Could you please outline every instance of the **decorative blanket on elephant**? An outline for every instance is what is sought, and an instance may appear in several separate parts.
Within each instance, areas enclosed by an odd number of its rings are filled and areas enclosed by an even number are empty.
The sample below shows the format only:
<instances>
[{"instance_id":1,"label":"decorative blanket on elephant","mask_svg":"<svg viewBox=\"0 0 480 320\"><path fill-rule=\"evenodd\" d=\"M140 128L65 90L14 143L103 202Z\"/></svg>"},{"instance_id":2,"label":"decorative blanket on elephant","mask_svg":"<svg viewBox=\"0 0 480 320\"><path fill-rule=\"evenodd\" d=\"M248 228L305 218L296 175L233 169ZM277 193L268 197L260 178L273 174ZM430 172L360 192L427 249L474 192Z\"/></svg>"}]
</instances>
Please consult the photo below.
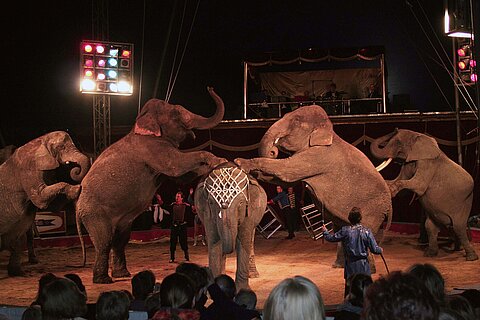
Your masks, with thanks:
<instances>
[{"instance_id":1,"label":"decorative blanket on elephant","mask_svg":"<svg viewBox=\"0 0 480 320\"><path fill-rule=\"evenodd\" d=\"M247 174L242 170L236 167L226 167L224 168L217 168L210 173L204 182L204 186L209 194L217 203L221 208L225 209L229 208L235 198L240 194L242 194L248 202L248 198L245 191L247 188L249 182Z\"/></svg>"}]
</instances>

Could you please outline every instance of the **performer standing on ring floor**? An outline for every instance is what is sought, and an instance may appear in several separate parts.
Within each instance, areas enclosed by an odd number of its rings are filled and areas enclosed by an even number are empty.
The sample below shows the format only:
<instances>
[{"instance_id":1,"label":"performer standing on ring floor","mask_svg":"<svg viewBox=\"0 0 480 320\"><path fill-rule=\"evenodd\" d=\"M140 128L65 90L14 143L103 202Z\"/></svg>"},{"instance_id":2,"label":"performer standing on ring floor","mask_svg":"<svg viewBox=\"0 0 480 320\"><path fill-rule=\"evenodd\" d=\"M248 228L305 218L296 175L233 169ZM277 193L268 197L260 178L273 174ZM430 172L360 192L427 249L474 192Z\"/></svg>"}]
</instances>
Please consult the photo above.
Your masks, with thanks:
<instances>
[{"instance_id":1,"label":"performer standing on ring floor","mask_svg":"<svg viewBox=\"0 0 480 320\"><path fill-rule=\"evenodd\" d=\"M330 234L323 225L323 234L325 239L330 242L337 242L342 241L345 259L344 273L345 285L345 297L349 291L347 280L351 275L361 273L371 276L370 266L368 260L368 250L375 254L381 254L384 250L378 246L372 232L369 228L365 227L360 224L362 218L361 209L357 207L353 207L348 215L348 219L351 225L342 227L339 231L334 234Z\"/></svg>"},{"instance_id":2,"label":"performer standing on ring floor","mask_svg":"<svg viewBox=\"0 0 480 320\"><path fill-rule=\"evenodd\" d=\"M186 207L191 205L183 201L183 195L180 191L176 193L174 204L172 202L172 219L170 241L170 263L175 262L175 252L177 243L177 239L178 240L183 251L185 256L185 260L189 262L189 257L187 239L187 223L185 217Z\"/></svg>"},{"instance_id":3,"label":"performer standing on ring floor","mask_svg":"<svg viewBox=\"0 0 480 320\"><path fill-rule=\"evenodd\" d=\"M285 239L293 239L295 236L294 232L296 225L297 215L296 217L295 199L295 195L292 188L292 192L288 194L285 192L281 186L276 186L277 194L275 197L268 201L268 204L272 204L276 202L283 213L285 217L286 221L286 227L288 231L288 235Z\"/></svg>"}]
</instances>

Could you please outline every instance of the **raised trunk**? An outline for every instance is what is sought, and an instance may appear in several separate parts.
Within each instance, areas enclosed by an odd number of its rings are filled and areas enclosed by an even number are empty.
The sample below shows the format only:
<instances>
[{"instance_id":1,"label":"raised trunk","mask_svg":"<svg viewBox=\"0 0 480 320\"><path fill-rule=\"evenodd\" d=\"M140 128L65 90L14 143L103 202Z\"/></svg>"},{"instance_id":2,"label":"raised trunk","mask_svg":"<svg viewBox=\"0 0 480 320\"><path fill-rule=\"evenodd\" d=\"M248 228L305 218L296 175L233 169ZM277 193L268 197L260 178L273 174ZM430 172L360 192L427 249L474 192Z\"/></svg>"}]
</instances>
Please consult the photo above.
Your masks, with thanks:
<instances>
[{"instance_id":1,"label":"raised trunk","mask_svg":"<svg viewBox=\"0 0 480 320\"><path fill-rule=\"evenodd\" d=\"M215 114L208 118L203 117L195 114L193 114L192 118L189 124L187 125L189 129L208 129L213 127L217 125L223 119L224 113L224 104L221 98L214 92L213 88L209 87L208 90L216 105L217 106Z\"/></svg>"},{"instance_id":2,"label":"raised trunk","mask_svg":"<svg viewBox=\"0 0 480 320\"><path fill-rule=\"evenodd\" d=\"M87 173L90 167L90 159L86 156L77 150L75 150L66 153L61 156L63 163L69 162L73 162L79 165L74 167L70 172L70 176L74 181L81 182Z\"/></svg>"},{"instance_id":3,"label":"raised trunk","mask_svg":"<svg viewBox=\"0 0 480 320\"><path fill-rule=\"evenodd\" d=\"M387 159L393 157L393 156L390 149L386 144L393 136L396 132L392 132L392 133L382 137L378 138L373 141L372 142L370 146L370 150L373 156L378 159Z\"/></svg>"}]
</instances>

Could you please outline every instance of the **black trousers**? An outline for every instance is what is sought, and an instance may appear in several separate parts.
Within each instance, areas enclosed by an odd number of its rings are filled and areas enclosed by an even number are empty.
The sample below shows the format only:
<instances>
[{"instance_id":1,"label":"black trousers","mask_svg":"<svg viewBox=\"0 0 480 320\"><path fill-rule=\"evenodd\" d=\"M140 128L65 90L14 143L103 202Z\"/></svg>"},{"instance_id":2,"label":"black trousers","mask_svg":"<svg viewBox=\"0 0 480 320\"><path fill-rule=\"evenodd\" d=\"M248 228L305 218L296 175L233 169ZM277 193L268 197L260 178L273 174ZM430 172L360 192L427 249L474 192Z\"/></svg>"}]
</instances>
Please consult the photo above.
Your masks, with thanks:
<instances>
[{"instance_id":1,"label":"black trousers","mask_svg":"<svg viewBox=\"0 0 480 320\"><path fill-rule=\"evenodd\" d=\"M185 258L188 259L189 255L188 256L187 235L187 225L186 223L178 225L172 224L171 228L170 243L170 252L171 260L175 260L175 252L177 244L177 242L180 242L180 245L185 254Z\"/></svg>"},{"instance_id":2,"label":"black trousers","mask_svg":"<svg viewBox=\"0 0 480 320\"><path fill-rule=\"evenodd\" d=\"M296 230L297 226L297 218L296 209L288 207L287 207L283 209L284 213L285 213L286 223L287 230L289 235L294 235L294 231Z\"/></svg>"}]
</instances>

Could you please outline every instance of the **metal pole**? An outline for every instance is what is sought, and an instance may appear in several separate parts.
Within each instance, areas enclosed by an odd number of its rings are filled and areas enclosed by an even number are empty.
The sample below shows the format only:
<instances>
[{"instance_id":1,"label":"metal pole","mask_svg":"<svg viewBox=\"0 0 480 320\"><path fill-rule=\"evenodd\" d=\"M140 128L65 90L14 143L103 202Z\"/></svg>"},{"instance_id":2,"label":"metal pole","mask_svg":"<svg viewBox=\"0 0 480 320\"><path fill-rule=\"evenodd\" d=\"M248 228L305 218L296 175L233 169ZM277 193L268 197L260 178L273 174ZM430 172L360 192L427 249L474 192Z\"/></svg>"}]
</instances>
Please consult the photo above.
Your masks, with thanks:
<instances>
[{"instance_id":1,"label":"metal pole","mask_svg":"<svg viewBox=\"0 0 480 320\"><path fill-rule=\"evenodd\" d=\"M455 110L456 118L456 131L457 149L458 165L463 166L462 148L461 141L460 115L459 89L458 86L459 81L459 77L457 67L456 45L457 41L456 38L452 38L453 63L454 81Z\"/></svg>"},{"instance_id":2,"label":"metal pole","mask_svg":"<svg viewBox=\"0 0 480 320\"><path fill-rule=\"evenodd\" d=\"M243 115L243 119L247 119L247 88L248 82L247 84L248 74L248 66L247 62L243 62L244 66L244 79L243 86L244 86L243 90L244 106Z\"/></svg>"},{"instance_id":3,"label":"metal pole","mask_svg":"<svg viewBox=\"0 0 480 320\"><path fill-rule=\"evenodd\" d=\"M386 113L387 111L386 102L387 98L386 85L385 64L385 56L383 53L380 60L382 77L382 93L383 91L382 97L383 109L383 113Z\"/></svg>"}]
</instances>

